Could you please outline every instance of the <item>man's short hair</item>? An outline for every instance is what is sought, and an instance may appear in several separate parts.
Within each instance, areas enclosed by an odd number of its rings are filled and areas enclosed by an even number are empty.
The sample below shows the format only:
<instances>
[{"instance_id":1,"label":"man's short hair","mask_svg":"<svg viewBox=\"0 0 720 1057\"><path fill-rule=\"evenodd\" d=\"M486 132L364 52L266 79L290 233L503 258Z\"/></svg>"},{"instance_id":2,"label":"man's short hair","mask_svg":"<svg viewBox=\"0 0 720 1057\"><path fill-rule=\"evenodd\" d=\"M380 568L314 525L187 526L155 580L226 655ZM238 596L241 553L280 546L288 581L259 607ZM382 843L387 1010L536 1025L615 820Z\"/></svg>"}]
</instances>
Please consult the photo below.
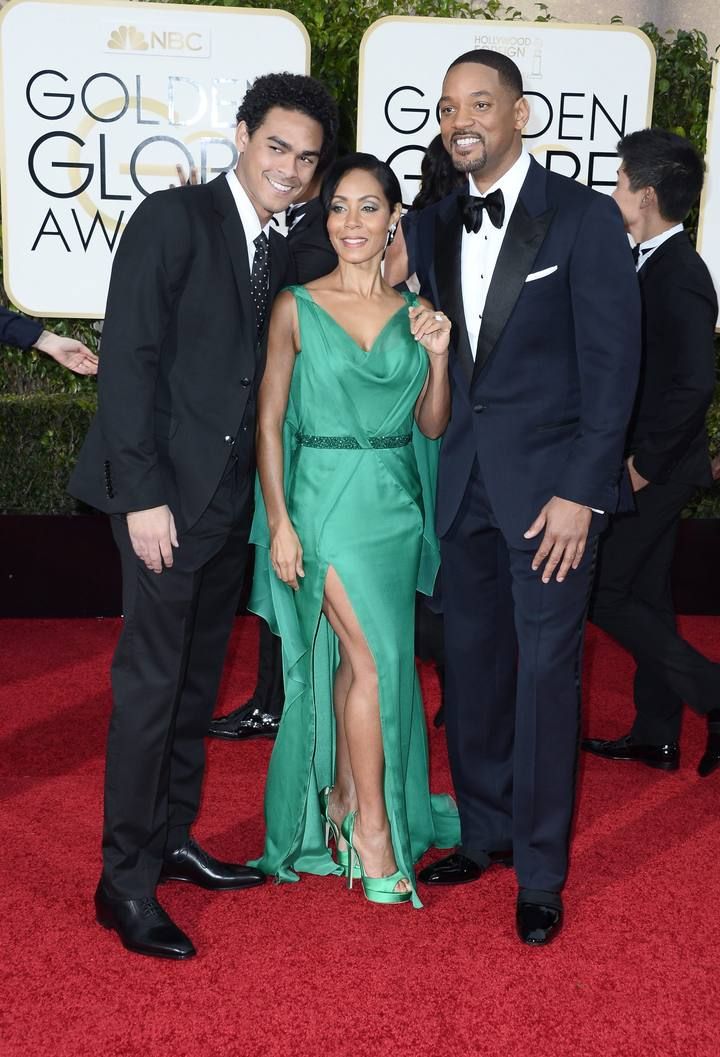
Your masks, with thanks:
<instances>
[{"instance_id":1,"label":"man's short hair","mask_svg":"<svg viewBox=\"0 0 720 1057\"><path fill-rule=\"evenodd\" d=\"M308 76L282 72L259 76L248 89L236 114L237 122L244 121L251 135L258 129L271 109L277 107L290 111L300 112L317 121L323 127L323 142L320 160L326 164L335 152L339 121L338 108L336 102L321 82Z\"/></svg>"},{"instance_id":2,"label":"man's short hair","mask_svg":"<svg viewBox=\"0 0 720 1057\"><path fill-rule=\"evenodd\" d=\"M455 66L466 63L476 63L493 69L497 71L501 84L512 92L517 99L523 96L523 85L521 72L513 60L503 53L487 49L475 49L462 54L452 62L448 68L448 72Z\"/></svg>"},{"instance_id":3,"label":"man's short hair","mask_svg":"<svg viewBox=\"0 0 720 1057\"><path fill-rule=\"evenodd\" d=\"M697 200L702 189L704 177L704 163L698 152L688 139L662 129L653 128L636 131L623 137L617 147L631 190L636 191L649 186L655 190L659 211L663 219L678 223L684 220Z\"/></svg>"}]
</instances>

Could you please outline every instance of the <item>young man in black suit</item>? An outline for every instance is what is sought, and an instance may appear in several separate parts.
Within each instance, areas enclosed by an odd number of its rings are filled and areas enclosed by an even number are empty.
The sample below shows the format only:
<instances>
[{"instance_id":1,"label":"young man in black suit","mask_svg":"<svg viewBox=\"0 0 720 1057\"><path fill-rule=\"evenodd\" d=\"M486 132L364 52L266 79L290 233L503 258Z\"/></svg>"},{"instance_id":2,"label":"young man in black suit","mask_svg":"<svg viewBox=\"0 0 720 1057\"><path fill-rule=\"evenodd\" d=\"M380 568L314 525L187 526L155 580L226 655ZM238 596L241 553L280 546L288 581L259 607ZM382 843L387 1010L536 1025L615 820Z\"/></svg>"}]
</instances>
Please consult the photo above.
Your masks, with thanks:
<instances>
[{"instance_id":1,"label":"young man in black suit","mask_svg":"<svg viewBox=\"0 0 720 1057\"><path fill-rule=\"evenodd\" d=\"M519 69L506 55L479 49L457 58L446 73L439 107L442 138L456 168L469 174L466 188L423 210L418 219L416 268L422 293L451 317L455 342L450 355L452 413L440 454L437 519L441 545L446 674L445 694L448 746L462 829L462 848L420 872L426 884L457 884L477 880L492 864L514 865L519 885L515 923L522 942L546 944L560 928L578 749L581 647L597 537L618 504L624 438L632 407L640 350L640 307L631 254L618 208L609 198L541 167L523 150L522 131L530 116Z\"/></svg>"},{"instance_id":2,"label":"young man in black suit","mask_svg":"<svg viewBox=\"0 0 720 1057\"><path fill-rule=\"evenodd\" d=\"M213 718L209 724L208 735L222 739L240 741L261 737L274 738L277 733L284 704L281 640L271 632L267 624L261 620L259 636L258 677L256 686L250 699L227 714ZM329 240L319 196L324 173L331 156L323 158L323 165L318 167L311 183L303 193L303 201L289 206L286 212L287 231L286 242L291 261L288 282L304 284L327 274L337 266L337 256Z\"/></svg>"},{"instance_id":3,"label":"young man in black suit","mask_svg":"<svg viewBox=\"0 0 720 1057\"><path fill-rule=\"evenodd\" d=\"M708 269L692 245L681 224L700 195L704 163L687 139L655 128L626 135L618 145L621 162L614 196L622 211L626 228L634 240L643 309L643 351L639 390L627 441L627 462L635 495L636 513L617 519L602 541L591 619L632 652L637 664L634 686L636 717L630 733L615 740L587 739L582 747L607 759L638 761L663 770L676 770L679 764L678 740L683 702L709 716L708 744L698 770L705 777L720 764L720 666L693 649L677 632L670 583L671 566L680 513L696 489L712 483L705 418L715 387L714 329L719 307Z\"/></svg>"},{"instance_id":4,"label":"young man in black suit","mask_svg":"<svg viewBox=\"0 0 720 1057\"><path fill-rule=\"evenodd\" d=\"M211 889L246 888L263 882L259 871L217 861L198 846L188 832L197 814L204 764L204 737L213 708L245 569L253 492L255 401L264 365L265 331L272 297L287 281L289 261L284 239L268 228L271 217L303 193L324 153L332 150L337 128L337 106L320 83L300 75L274 74L258 78L246 94L237 116L238 166L207 184L158 192L141 203L123 235L113 266L102 344L97 413L69 486L74 495L110 514L122 561L124 624L112 664L113 706L107 752L102 877L95 896L98 922L117 931L125 947L139 953L177 959L193 956L194 946L154 899L159 880L184 880Z\"/></svg>"}]
</instances>

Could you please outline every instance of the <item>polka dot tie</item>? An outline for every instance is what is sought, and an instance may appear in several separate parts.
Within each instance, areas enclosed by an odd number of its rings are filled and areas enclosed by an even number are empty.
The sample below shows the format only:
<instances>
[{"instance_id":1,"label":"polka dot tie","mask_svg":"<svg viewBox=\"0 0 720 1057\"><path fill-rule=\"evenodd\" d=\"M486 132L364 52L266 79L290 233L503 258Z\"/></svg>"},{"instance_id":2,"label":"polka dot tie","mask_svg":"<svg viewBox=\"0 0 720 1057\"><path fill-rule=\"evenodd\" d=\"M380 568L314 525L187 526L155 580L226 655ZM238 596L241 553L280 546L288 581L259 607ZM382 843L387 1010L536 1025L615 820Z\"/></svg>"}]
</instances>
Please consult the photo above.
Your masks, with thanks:
<instances>
[{"instance_id":1,"label":"polka dot tie","mask_svg":"<svg viewBox=\"0 0 720 1057\"><path fill-rule=\"evenodd\" d=\"M255 251L250 282L250 289L256 316L257 334L258 340L263 331L267 314L269 298L269 240L263 231L254 239Z\"/></svg>"}]
</instances>

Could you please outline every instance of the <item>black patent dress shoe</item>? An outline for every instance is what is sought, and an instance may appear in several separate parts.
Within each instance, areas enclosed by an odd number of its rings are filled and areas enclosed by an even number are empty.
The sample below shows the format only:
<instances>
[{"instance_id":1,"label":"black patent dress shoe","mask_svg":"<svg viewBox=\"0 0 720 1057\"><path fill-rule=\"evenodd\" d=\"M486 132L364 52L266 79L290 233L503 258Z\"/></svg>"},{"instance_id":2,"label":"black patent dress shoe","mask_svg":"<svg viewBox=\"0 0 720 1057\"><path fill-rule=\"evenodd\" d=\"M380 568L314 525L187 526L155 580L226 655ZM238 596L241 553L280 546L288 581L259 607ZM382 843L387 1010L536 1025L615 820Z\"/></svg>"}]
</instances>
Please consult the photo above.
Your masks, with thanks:
<instances>
[{"instance_id":1,"label":"black patent dress shoe","mask_svg":"<svg viewBox=\"0 0 720 1057\"><path fill-rule=\"evenodd\" d=\"M607 759L625 761L641 762L651 767L665 771L676 771L679 766L679 747L677 741L663 745L649 745L636 742L632 735L629 734L614 740L592 739L584 739L581 744L584 750Z\"/></svg>"},{"instance_id":2,"label":"black patent dress shoe","mask_svg":"<svg viewBox=\"0 0 720 1057\"><path fill-rule=\"evenodd\" d=\"M166 855L160 877L160 882L172 880L188 882L210 890L232 890L250 888L263 884L266 876L259 870L246 866L221 862L202 849L194 840L190 839L183 846Z\"/></svg>"},{"instance_id":3,"label":"black patent dress shoe","mask_svg":"<svg viewBox=\"0 0 720 1057\"><path fill-rule=\"evenodd\" d=\"M96 920L103 928L116 931L124 947L132 952L148 956L176 960L184 960L194 956L196 952L191 940L175 924L156 899L152 897L128 900L115 900L108 897L101 882L95 893Z\"/></svg>"},{"instance_id":4,"label":"black patent dress shoe","mask_svg":"<svg viewBox=\"0 0 720 1057\"><path fill-rule=\"evenodd\" d=\"M211 720L208 731L208 736L231 740L248 740L261 737L276 738L279 726L279 719L256 706L253 699L228 714Z\"/></svg>"},{"instance_id":5,"label":"black patent dress shoe","mask_svg":"<svg viewBox=\"0 0 720 1057\"><path fill-rule=\"evenodd\" d=\"M519 939L524 943L531 946L538 946L547 945L560 930L562 923L562 912L560 908L519 901L517 905L516 918L516 926Z\"/></svg>"},{"instance_id":6,"label":"black patent dress shoe","mask_svg":"<svg viewBox=\"0 0 720 1057\"><path fill-rule=\"evenodd\" d=\"M476 880L493 865L513 866L512 850L487 853L489 861L485 864L481 865L459 852L455 852L429 865L419 872L419 880L429 885L455 885L468 883Z\"/></svg>"},{"instance_id":7,"label":"black patent dress shoe","mask_svg":"<svg viewBox=\"0 0 720 1057\"><path fill-rule=\"evenodd\" d=\"M720 710L714 710L708 714L708 733L705 751L698 765L698 774L702 777L709 777L720 765Z\"/></svg>"}]
</instances>

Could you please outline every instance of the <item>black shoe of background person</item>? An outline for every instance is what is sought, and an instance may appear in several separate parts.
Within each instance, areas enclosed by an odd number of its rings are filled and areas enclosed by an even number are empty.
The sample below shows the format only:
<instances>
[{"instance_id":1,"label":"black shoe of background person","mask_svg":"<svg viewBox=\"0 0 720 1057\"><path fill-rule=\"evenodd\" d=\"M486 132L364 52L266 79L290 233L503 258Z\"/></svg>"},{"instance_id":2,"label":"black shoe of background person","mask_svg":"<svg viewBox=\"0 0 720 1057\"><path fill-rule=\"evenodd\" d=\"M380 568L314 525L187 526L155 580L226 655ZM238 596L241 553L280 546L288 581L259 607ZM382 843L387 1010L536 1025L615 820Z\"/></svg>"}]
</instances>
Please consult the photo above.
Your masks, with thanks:
<instances>
[{"instance_id":1,"label":"black shoe of background person","mask_svg":"<svg viewBox=\"0 0 720 1057\"><path fill-rule=\"evenodd\" d=\"M202 849L193 839L189 839L183 846L166 855L161 871L160 882L172 880L188 882L210 890L231 890L251 888L263 884L266 876L259 870L246 866L221 862Z\"/></svg>"},{"instance_id":2,"label":"black shoe of background person","mask_svg":"<svg viewBox=\"0 0 720 1057\"><path fill-rule=\"evenodd\" d=\"M648 766L665 771L674 771L678 770L680 757L678 743L674 742L663 745L651 745L637 743L631 733L615 740L591 739L582 740L582 749L606 759L615 760L640 762Z\"/></svg>"},{"instance_id":3,"label":"black shoe of background person","mask_svg":"<svg viewBox=\"0 0 720 1057\"><path fill-rule=\"evenodd\" d=\"M454 852L422 869L418 875L420 881L429 885L455 885L467 883L477 880L493 865L501 865L510 868L513 864L513 857L511 849L488 853L488 862L483 865L477 863L460 852Z\"/></svg>"},{"instance_id":4,"label":"black shoe of background person","mask_svg":"<svg viewBox=\"0 0 720 1057\"><path fill-rule=\"evenodd\" d=\"M175 924L154 897L129 900L113 900L107 896L101 880L95 894L96 921L106 929L116 931L124 947L129 951L148 956L177 960L189 959L197 953L190 939Z\"/></svg>"},{"instance_id":5,"label":"black shoe of background person","mask_svg":"<svg viewBox=\"0 0 720 1057\"><path fill-rule=\"evenodd\" d=\"M720 765L720 709L715 709L708 713L708 733L705 751L698 765L698 774L702 777L709 777Z\"/></svg>"},{"instance_id":6,"label":"black shoe of background person","mask_svg":"<svg viewBox=\"0 0 720 1057\"><path fill-rule=\"evenodd\" d=\"M520 895L517 902L516 919L516 928L519 939L524 943L531 946L540 946L547 945L558 933L562 925L562 908L554 907L523 901Z\"/></svg>"},{"instance_id":7,"label":"black shoe of background person","mask_svg":"<svg viewBox=\"0 0 720 1057\"><path fill-rule=\"evenodd\" d=\"M232 740L247 740L260 737L275 738L279 727L279 719L256 706L255 699L250 701L226 715L212 719L209 726L208 735L214 737Z\"/></svg>"}]
</instances>

